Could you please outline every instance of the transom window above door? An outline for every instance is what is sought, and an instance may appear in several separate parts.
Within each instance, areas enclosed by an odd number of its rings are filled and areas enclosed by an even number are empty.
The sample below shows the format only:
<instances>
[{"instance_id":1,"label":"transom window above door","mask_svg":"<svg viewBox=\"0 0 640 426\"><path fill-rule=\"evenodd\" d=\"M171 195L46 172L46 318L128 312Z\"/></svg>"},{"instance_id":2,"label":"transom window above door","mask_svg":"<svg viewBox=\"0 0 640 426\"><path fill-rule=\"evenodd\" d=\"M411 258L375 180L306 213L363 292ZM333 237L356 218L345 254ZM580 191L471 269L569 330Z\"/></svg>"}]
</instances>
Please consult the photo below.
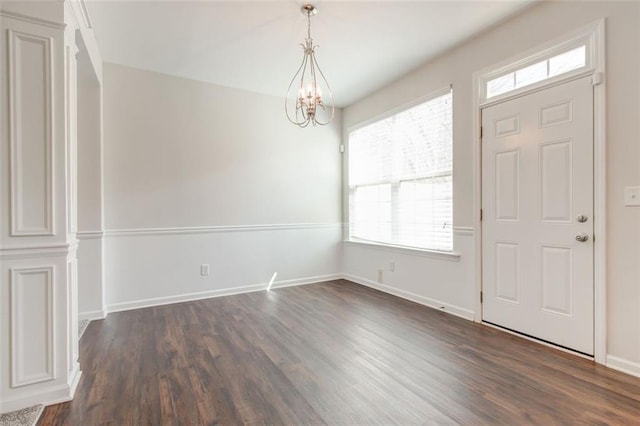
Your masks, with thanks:
<instances>
[{"instance_id":1,"label":"transom window above door","mask_svg":"<svg viewBox=\"0 0 640 426\"><path fill-rule=\"evenodd\" d=\"M603 59L598 54L598 43L602 43L595 28L596 24L591 24L559 39L553 40L532 51L520 53L519 59L512 59L475 73L478 83L480 105L492 104L517 95L561 82L581 77L593 72Z\"/></svg>"},{"instance_id":2,"label":"transom window above door","mask_svg":"<svg viewBox=\"0 0 640 426\"><path fill-rule=\"evenodd\" d=\"M486 84L486 95L487 99L524 87L528 86L541 81L585 67L586 63L586 44L580 46L535 63L524 67L488 81Z\"/></svg>"}]
</instances>

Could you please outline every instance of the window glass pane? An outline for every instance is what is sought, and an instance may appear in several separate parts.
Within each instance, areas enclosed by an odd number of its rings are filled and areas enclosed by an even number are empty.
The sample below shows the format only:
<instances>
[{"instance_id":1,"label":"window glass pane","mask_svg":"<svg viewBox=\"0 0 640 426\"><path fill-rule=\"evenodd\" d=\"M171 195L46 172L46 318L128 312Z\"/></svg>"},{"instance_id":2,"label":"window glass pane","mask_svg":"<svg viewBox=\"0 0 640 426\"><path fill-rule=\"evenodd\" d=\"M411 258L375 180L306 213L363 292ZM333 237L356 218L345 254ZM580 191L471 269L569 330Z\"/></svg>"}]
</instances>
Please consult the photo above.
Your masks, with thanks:
<instances>
[{"instance_id":1,"label":"window glass pane","mask_svg":"<svg viewBox=\"0 0 640 426\"><path fill-rule=\"evenodd\" d=\"M515 76L515 88L520 88L543 80L547 78L547 60L531 65L516 71Z\"/></svg>"},{"instance_id":2,"label":"window glass pane","mask_svg":"<svg viewBox=\"0 0 640 426\"><path fill-rule=\"evenodd\" d=\"M555 56L549 59L549 77L551 77L565 73L585 66L586 62L586 46L584 45L577 48Z\"/></svg>"},{"instance_id":3,"label":"window glass pane","mask_svg":"<svg viewBox=\"0 0 640 426\"><path fill-rule=\"evenodd\" d=\"M450 140L452 136L452 129L451 96L447 94L398 114L395 118L395 128L397 132L395 136L396 149L400 151L397 155L399 161L397 175L399 179L430 175L451 169L452 165L452 151L448 145L441 142L445 140Z\"/></svg>"},{"instance_id":4,"label":"window glass pane","mask_svg":"<svg viewBox=\"0 0 640 426\"><path fill-rule=\"evenodd\" d=\"M391 235L391 199L390 195L391 187L388 183L383 185L374 185L358 187L355 190L352 217L352 222L354 226L353 233L360 238L375 241L385 241L389 239Z\"/></svg>"},{"instance_id":5,"label":"window glass pane","mask_svg":"<svg viewBox=\"0 0 640 426\"><path fill-rule=\"evenodd\" d=\"M513 90L515 87L515 77L514 73L511 73L492 80L487 83L487 99L509 91Z\"/></svg>"},{"instance_id":6,"label":"window glass pane","mask_svg":"<svg viewBox=\"0 0 640 426\"><path fill-rule=\"evenodd\" d=\"M349 135L349 237L383 243L438 250L452 250L452 185L452 93L450 92L385 119L360 128Z\"/></svg>"},{"instance_id":7,"label":"window glass pane","mask_svg":"<svg viewBox=\"0 0 640 426\"><path fill-rule=\"evenodd\" d=\"M392 172L392 161L391 163L393 149L392 136L392 129L393 119L389 118L372 124L352 132L349 137L349 151L350 155L349 172L349 181L353 184L363 184L379 182L390 179ZM353 159L358 159L358 161L350 161Z\"/></svg>"},{"instance_id":8,"label":"window glass pane","mask_svg":"<svg viewBox=\"0 0 640 426\"><path fill-rule=\"evenodd\" d=\"M533 64L492 80L486 83L486 99L506 93L519 88L524 87L567 72L581 68L586 66L586 44L580 47L567 51L540 62Z\"/></svg>"},{"instance_id":9,"label":"window glass pane","mask_svg":"<svg viewBox=\"0 0 640 426\"><path fill-rule=\"evenodd\" d=\"M430 178L401 183L399 197L400 213L401 217L399 231L400 238L408 245L420 247L428 247L439 250L452 250L452 179L451 175Z\"/></svg>"}]
</instances>

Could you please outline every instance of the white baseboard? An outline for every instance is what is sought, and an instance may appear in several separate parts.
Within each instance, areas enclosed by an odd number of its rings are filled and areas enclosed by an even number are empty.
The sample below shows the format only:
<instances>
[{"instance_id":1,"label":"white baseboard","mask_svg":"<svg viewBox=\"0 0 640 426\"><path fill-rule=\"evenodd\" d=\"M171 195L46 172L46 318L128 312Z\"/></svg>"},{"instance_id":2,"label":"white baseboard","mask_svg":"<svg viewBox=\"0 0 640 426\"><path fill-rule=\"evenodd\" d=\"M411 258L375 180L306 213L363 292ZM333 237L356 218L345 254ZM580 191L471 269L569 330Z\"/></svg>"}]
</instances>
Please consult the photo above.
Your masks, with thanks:
<instances>
[{"instance_id":1,"label":"white baseboard","mask_svg":"<svg viewBox=\"0 0 640 426\"><path fill-rule=\"evenodd\" d=\"M472 321L474 317L474 312L470 310L453 305L423 296L410 292L379 283L360 277L348 274L343 274L343 278L350 281L405 299L460 317Z\"/></svg>"},{"instance_id":2,"label":"white baseboard","mask_svg":"<svg viewBox=\"0 0 640 426\"><path fill-rule=\"evenodd\" d=\"M35 391L23 393L15 397L3 399L0 403L0 413L4 413L19 410L36 405L41 404L46 406L70 401L72 400L82 374L82 372L76 367L68 384L59 385L54 387L42 389Z\"/></svg>"},{"instance_id":3,"label":"white baseboard","mask_svg":"<svg viewBox=\"0 0 640 426\"><path fill-rule=\"evenodd\" d=\"M251 285L186 294L155 298L144 299L127 302L117 303L108 305L107 310L108 313L118 312L149 307L178 303L225 296L266 290L268 283L260 283ZM303 285L334 280L343 278L343 274L332 274L326 275L279 281L274 281L271 289Z\"/></svg>"},{"instance_id":4,"label":"white baseboard","mask_svg":"<svg viewBox=\"0 0 640 426\"><path fill-rule=\"evenodd\" d=\"M606 360L606 366L612 369L631 375L636 377L640 377L640 363L631 361L618 357L610 355L607 355Z\"/></svg>"},{"instance_id":5,"label":"white baseboard","mask_svg":"<svg viewBox=\"0 0 640 426\"><path fill-rule=\"evenodd\" d=\"M337 274L332 274L295 279L278 281L274 281L272 288L282 288L295 286L313 284L341 279L345 276L341 273L335 273Z\"/></svg>"},{"instance_id":6,"label":"white baseboard","mask_svg":"<svg viewBox=\"0 0 640 426\"><path fill-rule=\"evenodd\" d=\"M82 312L78 314L78 319L79 321L88 320L92 321L93 320L98 320L106 318L107 314L106 308L101 310L97 310L93 311Z\"/></svg>"}]
</instances>

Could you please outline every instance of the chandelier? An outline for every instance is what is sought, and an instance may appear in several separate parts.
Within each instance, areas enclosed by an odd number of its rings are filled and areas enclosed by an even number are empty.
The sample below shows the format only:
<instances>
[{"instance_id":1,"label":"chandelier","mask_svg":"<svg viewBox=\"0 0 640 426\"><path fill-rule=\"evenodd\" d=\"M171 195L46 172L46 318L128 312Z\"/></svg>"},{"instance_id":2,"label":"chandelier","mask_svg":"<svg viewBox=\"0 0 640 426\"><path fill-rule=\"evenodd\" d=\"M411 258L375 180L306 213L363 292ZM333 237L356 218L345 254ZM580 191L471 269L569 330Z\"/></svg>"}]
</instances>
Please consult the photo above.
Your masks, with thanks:
<instances>
[{"instance_id":1,"label":"chandelier","mask_svg":"<svg viewBox=\"0 0 640 426\"><path fill-rule=\"evenodd\" d=\"M335 109L333 97L328 83L317 62L315 55L315 46L311 37L311 17L317 13L317 8L311 4L307 4L301 7L301 12L307 16L307 37L301 45L304 51L302 62L289 85L285 101L285 110L287 117L292 123L301 127L306 127L310 124L314 125L325 125L333 120ZM323 96L323 86L331 102L327 105Z\"/></svg>"}]
</instances>

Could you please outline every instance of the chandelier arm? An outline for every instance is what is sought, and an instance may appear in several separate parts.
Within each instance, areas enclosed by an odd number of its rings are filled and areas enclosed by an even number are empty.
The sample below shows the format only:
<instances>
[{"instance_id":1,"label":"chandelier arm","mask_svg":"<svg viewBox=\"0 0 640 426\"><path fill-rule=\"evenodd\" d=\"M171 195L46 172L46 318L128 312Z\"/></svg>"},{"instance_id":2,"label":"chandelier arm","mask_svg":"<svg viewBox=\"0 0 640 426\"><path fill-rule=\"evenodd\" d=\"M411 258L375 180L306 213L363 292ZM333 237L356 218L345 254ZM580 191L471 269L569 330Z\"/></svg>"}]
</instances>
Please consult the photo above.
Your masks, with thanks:
<instances>
[{"instance_id":1,"label":"chandelier arm","mask_svg":"<svg viewBox=\"0 0 640 426\"><path fill-rule=\"evenodd\" d=\"M307 70L309 63L309 56L305 48L305 53L303 58L303 62L302 69L300 76L299 92L301 95L299 99L298 99L301 103L300 107L295 111L298 112L298 109L302 117L305 125L301 127L306 127L310 119L308 114L308 110L309 106L305 98L304 83L305 74ZM297 113L296 116L297 119Z\"/></svg>"},{"instance_id":2,"label":"chandelier arm","mask_svg":"<svg viewBox=\"0 0 640 426\"><path fill-rule=\"evenodd\" d=\"M318 92L318 88L314 65L315 61L315 57L312 49L309 55L311 57L310 66L309 64L310 75L312 80L311 85L312 83L312 92L313 96L310 102L313 102L313 114L312 121L316 122L316 117Z\"/></svg>"},{"instance_id":3,"label":"chandelier arm","mask_svg":"<svg viewBox=\"0 0 640 426\"><path fill-rule=\"evenodd\" d=\"M322 122L317 120L315 121L320 125L324 125L328 124L333 120L335 113L335 107L334 98L328 82L316 60L315 54L312 61L315 62L315 67L318 71L327 88L331 102L331 116L326 122Z\"/></svg>"},{"instance_id":4,"label":"chandelier arm","mask_svg":"<svg viewBox=\"0 0 640 426\"><path fill-rule=\"evenodd\" d=\"M295 121L291 118L288 104L290 99L289 99L292 87L296 79L302 70L303 72L302 77L304 74L304 68L306 64L307 60L306 54L302 61L300 66L294 75L289 85L285 99L285 111L288 119L292 124L300 125L302 122ZM296 119L297 121L298 109L298 97L296 96L295 100L296 106Z\"/></svg>"}]
</instances>

